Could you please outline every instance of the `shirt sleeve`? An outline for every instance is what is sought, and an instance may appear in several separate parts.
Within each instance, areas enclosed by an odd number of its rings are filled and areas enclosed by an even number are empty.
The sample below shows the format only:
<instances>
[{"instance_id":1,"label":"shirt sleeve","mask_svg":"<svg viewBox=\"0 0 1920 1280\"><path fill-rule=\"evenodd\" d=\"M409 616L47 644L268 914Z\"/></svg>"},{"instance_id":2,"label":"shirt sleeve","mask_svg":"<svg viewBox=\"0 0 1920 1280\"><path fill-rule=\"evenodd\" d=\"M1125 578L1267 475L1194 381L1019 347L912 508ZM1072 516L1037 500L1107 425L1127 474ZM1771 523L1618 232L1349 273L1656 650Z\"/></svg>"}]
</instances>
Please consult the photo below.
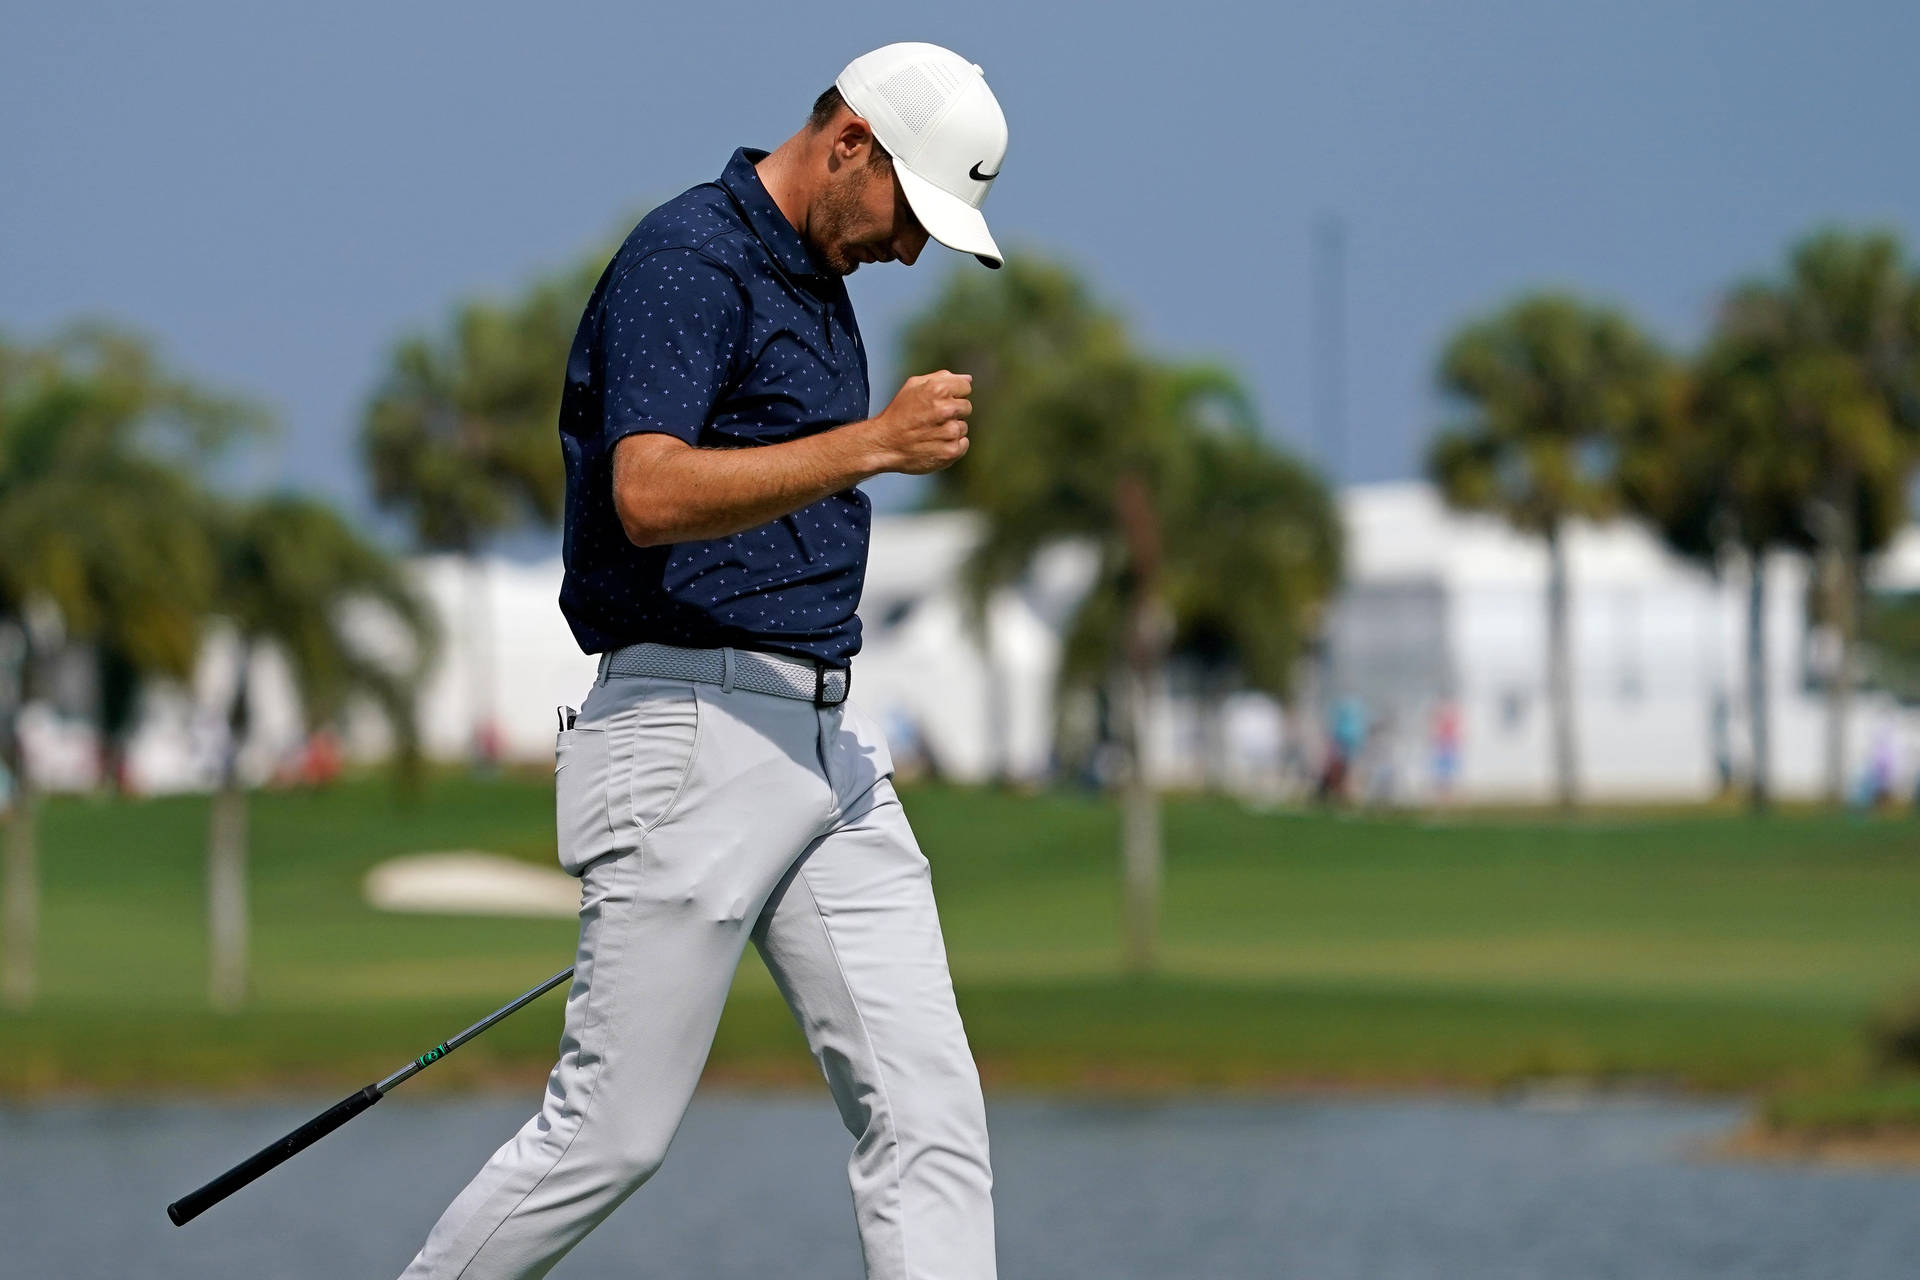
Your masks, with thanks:
<instances>
[{"instance_id":1,"label":"shirt sleeve","mask_svg":"<svg viewBox=\"0 0 1920 1280\"><path fill-rule=\"evenodd\" d=\"M602 333L605 387L602 434L607 448L631 433L660 432L694 444L726 386L747 339L748 311L740 284L723 268L691 249L665 249L646 256L615 283L603 302Z\"/></svg>"}]
</instances>

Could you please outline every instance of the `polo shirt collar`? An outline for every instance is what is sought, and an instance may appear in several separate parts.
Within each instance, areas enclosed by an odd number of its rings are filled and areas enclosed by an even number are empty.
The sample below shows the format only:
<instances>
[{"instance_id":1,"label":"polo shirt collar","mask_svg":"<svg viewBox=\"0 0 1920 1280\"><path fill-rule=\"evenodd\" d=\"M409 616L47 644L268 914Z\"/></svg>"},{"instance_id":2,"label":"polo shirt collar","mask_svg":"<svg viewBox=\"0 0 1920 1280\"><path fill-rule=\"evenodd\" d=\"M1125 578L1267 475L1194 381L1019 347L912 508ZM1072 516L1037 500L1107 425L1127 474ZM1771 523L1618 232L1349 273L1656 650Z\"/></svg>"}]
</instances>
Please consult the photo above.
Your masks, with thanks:
<instances>
[{"instance_id":1,"label":"polo shirt collar","mask_svg":"<svg viewBox=\"0 0 1920 1280\"><path fill-rule=\"evenodd\" d=\"M740 147L733 154L724 171L720 181L743 212L750 226L782 269L793 275L817 276L827 274L812 254L801 235L781 211L761 181L754 166L769 153L761 150Z\"/></svg>"}]
</instances>

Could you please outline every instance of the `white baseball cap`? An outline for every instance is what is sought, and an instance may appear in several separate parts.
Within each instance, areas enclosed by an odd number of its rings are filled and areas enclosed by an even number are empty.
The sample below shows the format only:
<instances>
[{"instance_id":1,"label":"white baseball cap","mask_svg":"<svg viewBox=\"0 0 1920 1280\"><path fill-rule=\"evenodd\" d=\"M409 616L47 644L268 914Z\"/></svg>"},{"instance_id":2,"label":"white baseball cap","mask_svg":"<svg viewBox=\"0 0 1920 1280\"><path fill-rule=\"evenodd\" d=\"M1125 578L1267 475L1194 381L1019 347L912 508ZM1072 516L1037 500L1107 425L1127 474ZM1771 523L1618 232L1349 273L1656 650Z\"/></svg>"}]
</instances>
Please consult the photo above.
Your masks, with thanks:
<instances>
[{"instance_id":1,"label":"white baseball cap","mask_svg":"<svg viewBox=\"0 0 1920 1280\"><path fill-rule=\"evenodd\" d=\"M973 254L988 267L999 268L1003 260L980 209L1005 156L1008 136L1004 115L979 66L940 46L923 43L895 43L860 56L844 69L834 84L850 108L868 123L879 142L892 156L903 194L931 237L953 249Z\"/></svg>"}]
</instances>

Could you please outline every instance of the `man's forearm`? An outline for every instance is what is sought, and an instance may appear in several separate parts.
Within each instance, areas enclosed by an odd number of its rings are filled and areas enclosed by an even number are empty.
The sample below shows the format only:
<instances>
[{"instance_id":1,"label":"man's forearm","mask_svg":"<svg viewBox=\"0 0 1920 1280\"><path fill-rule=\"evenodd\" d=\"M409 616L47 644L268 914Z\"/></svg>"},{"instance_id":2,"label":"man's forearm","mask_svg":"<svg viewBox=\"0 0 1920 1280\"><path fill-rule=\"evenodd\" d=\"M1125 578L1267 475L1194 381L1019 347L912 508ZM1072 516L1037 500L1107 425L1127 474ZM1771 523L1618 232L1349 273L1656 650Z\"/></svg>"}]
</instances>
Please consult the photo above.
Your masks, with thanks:
<instances>
[{"instance_id":1,"label":"man's forearm","mask_svg":"<svg viewBox=\"0 0 1920 1280\"><path fill-rule=\"evenodd\" d=\"M628 539L642 546L722 537L763 524L856 485L888 468L865 421L779 444L729 449L702 449L665 435L636 435L619 441L614 454L614 504Z\"/></svg>"},{"instance_id":2,"label":"man's forearm","mask_svg":"<svg viewBox=\"0 0 1920 1280\"><path fill-rule=\"evenodd\" d=\"M699 449L669 434L639 433L618 441L613 456L614 509L629 540L641 546L720 538L767 523L888 470L920 475L947 467L965 454L971 377L943 370L909 378L885 411L875 417L783 443L721 450Z\"/></svg>"}]
</instances>

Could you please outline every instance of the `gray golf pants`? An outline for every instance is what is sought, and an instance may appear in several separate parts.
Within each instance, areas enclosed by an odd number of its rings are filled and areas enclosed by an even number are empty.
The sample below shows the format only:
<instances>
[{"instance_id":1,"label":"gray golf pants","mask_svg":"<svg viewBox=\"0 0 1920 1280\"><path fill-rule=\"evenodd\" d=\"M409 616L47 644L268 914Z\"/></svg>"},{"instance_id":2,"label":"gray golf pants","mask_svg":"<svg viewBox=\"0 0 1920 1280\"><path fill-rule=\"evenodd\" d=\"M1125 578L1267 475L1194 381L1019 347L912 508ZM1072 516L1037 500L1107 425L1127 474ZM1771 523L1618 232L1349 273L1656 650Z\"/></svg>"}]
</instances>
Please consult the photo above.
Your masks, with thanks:
<instances>
[{"instance_id":1,"label":"gray golf pants","mask_svg":"<svg viewBox=\"0 0 1920 1280\"><path fill-rule=\"evenodd\" d=\"M855 1145L847 1169L870 1280L992 1280L995 1260L987 1129L978 1078L954 1000L929 872L891 784L891 760L878 726L856 709L666 678L603 676L557 747L556 792L561 864L583 879L579 947L561 1044L541 1110L493 1156L437 1222L402 1280L503 1280L542 1276L660 1166L700 1076L745 942L751 935L802 1028Z\"/></svg>"}]
</instances>

